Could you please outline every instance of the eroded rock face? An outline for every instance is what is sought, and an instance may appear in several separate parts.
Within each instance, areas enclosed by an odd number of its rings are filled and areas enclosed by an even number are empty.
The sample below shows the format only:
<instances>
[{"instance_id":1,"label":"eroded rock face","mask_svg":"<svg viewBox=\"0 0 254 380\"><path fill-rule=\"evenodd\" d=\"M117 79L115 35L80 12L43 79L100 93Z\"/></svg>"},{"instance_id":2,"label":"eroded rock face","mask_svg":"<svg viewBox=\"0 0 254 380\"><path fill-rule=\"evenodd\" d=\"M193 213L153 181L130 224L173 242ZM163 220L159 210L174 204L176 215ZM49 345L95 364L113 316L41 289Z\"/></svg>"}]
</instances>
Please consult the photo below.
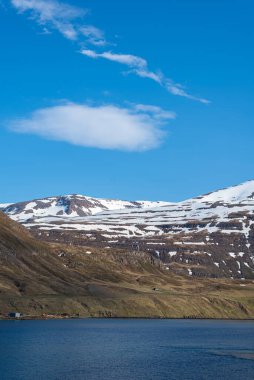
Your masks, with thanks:
<instances>
[{"instance_id":1,"label":"eroded rock face","mask_svg":"<svg viewBox=\"0 0 254 380\"><path fill-rule=\"evenodd\" d=\"M182 273L197 277L213 277L254 278L254 181L250 181L240 185L221 190L202 196L178 203L148 202L132 202L105 200L77 195L73 196L56 197L8 206L4 211L14 219L20 221L42 240L57 241L72 244L98 246L106 248L118 247L150 252L162 261L166 268L172 269L177 273Z\"/></svg>"}]
</instances>

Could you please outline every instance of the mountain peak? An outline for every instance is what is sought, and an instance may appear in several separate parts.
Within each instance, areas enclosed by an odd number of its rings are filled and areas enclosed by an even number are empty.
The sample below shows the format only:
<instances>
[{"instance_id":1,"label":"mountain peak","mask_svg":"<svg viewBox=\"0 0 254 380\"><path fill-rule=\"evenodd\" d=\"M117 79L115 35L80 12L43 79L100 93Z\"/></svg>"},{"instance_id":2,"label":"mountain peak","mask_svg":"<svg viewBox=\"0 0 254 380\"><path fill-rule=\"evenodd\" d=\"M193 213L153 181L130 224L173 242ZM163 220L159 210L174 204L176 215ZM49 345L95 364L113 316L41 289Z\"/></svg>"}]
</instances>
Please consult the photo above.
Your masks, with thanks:
<instances>
[{"instance_id":1,"label":"mountain peak","mask_svg":"<svg viewBox=\"0 0 254 380\"><path fill-rule=\"evenodd\" d=\"M57 218L70 217L82 217L94 215L104 211L109 211L122 209L139 208L146 208L156 206L167 205L167 202L134 201L126 201L109 199L97 198L76 194L64 195L38 199L12 204L2 208L3 211L17 221L24 222L37 218L48 218L53 217Z\"/></svg>"},{"instance_id":2,"label":"mountain peak","mask_svg":"<svg viewBox=\"0 0 254 380\"><path fill-rule=\"evenodd\" d=\"M243 201L248 200L254 199L254 180L250 180L243 183L242 184L229 187L219 190L213 192L200 197L198 198L204 202L226 202L239 203Z\"/></svg>"}]
</instances>

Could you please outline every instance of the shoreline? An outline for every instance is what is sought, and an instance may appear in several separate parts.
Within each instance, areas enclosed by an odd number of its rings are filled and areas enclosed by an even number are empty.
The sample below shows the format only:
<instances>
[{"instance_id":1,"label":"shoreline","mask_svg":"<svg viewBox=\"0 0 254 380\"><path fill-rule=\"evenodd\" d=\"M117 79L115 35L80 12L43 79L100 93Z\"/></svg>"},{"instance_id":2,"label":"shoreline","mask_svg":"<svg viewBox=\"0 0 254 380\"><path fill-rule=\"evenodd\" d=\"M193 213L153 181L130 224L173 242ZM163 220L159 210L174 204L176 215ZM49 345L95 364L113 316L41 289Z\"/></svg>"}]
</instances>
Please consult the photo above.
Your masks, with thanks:
<instances>
[{"instance_id":1,"label":"shoreline","mask_svg":"<svg viewBox=\"0 0 254 380\"><path fill-rule=\"evenodd\" d=\"M116 320L188 320L195 321L193 320L206 321L253 321L254 323L254 318L215 318L203 317L205 318L199 317L144 317L146 316L140 317L126 317L122 316L118 317L105 317L107 316L99 317L100 316L93 317L89 316L85 317L69 316L44 316L46 317L38 316L27 316L23 317L17 318L4 317L0 317L0 321L33 321L38 320L36 321L59 320L97 320L95 319L102 320L102 319L109 320L115 319Z\"/></svg>"}]
</instances>

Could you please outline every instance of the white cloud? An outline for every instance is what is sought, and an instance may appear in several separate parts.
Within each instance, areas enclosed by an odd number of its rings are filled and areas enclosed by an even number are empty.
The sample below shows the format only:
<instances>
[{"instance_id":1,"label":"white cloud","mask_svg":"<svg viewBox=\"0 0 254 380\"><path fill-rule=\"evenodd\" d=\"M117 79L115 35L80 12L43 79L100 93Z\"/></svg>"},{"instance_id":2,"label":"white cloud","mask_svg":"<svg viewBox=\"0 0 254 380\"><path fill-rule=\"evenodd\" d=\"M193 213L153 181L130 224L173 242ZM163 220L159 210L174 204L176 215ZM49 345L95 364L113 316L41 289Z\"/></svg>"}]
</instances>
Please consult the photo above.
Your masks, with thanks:
<instances>
[{"instance_id":1,"label":"white cloud","mask_svg":"<svg viewBox=\"0 0 254 380\"><path fill-rule=\"evenodd\" d=\"M72 40L76 40L79 33L75 26L75 22L86 14L86 10L53 0L11 0L12 5L21 13L25 12L29 12L32 18L36 20L40 25L47 25L56 29L66 38Z\"/></svg>"},{"instance_id":2,"label":"white cloud","mask_svg":"<svg viewBox=\"0 0 254 380\"><path fill-rule=\"evenodd\" d=\"M145 78L151 79L152 80L162 85L161 75L150 71L148 71L148 69L143 70L141 69L136 69L132 71L134 73L140 77Z\"/></svg>"},{"instance_id":3,"label":"white cloud","mask_svg":"<svg viewBox=\"0 0 254 380\"><path fill-rule=\"evenodd\" d=\"M167 78L163 78L162 80L162 84L170 93L174 95L184 97L193 100L197 101L204 104L210 104L211 102L209 100L191 95L185 91L182 85L174 83L173 81Z\"/></svg>"},{"instance_id":4,"label":"white cloud","mask_svg":"<svg viewBox=\"0 0 254 380\"><path fill-rule=\"evenodd\" d=\"M107 44L107 43L105 39L104 32L97 28L91 25L88 25L80 27L80 33L86 37L88 42L93 45L98 46L103 46Z\"/></svg>"},{"instance_id":5,"label":"white cloud","mask_svg":"<svg viewBox=\"0 0 254 380\"><path fill-rule=\"evenodd\" d=\"M147 66L147 61L142 58L138 57L134 55L124 54L118 54L110 52L108 52L98 53L92 50L87 49L83 49L82 51L81 49L81 54L88 56L88 57L96 59L97 58L101 58L122 64L126 65L132 68L146 68Z\"/></svg>"},{"instance_id":6,"label":"white cloud","mask_svg":"<svg viewBox=\"0 0 254 380\"><path fill-rule=\"evenodd\" d=\"M81 146L105 149L114 149L128 151L143 151L155 148L160 145L166 133L162 128L168 120L175 118L175 114L161 109L160 107L153 106L139 105L127 107L119 107L112 105L94 106L70 103L37 110L31 114L28 118L12 120L8 124L9 128L13 131L20 133L25 133L34 134L45 138L62 141Z\"/></svg>"},{"instance_id":7,"label":"white cloud","mask_svg":"<svg viewBox=\"0 0 254 380\"><path fill-rule=\"evenodd\" d=\"M47 27L55 29L63 35L67 39L80 41L84 36L86 43L96 46L103 46L107 44L104 36L104 32L92 25L84 25L81 21L88 11L84 9L73 6L66 3L59 2L58 0L11 0L11 2L18 12L22 13L27 12L39 25L43 26L43 31L48 31Z\"/></svg>"},{"instance_id":8,"label":"white cloud","mask_svg":"<svg viewBox=\"0 0 254 380\"><path fill-rule=\"evenodd\" d=\"M135 104L137 105L133 105L134 109L139 112L142 112L147 113L153 115L154 118L162 121L163 120L175 119L176 118L176 114L175 113L171 111L167 111L158 106L139 104Z\"/></svg>"},{"instance_id":9,"label":"white cloud","mask_svg":"<svg viewBox=\"0 0 254 380\"><path fill-rule=\"evenodd\" d=\"M176 96L179 96L198 101L207 104L211 103L208 100L190 95L183 89L182 85L175 83L170 79L165 77L161 72L157 73L149 70L148 66L148 62L144 59L138 56L127 54L121 54L115 53L108 51L101 53L97 53L96 51L89 49L82 49L80 52L81 54L93 59L103 58L107 60L116 62L127 66L131 68L129 72L143 78L147 78L152 80L157 83L164 88L170 93Z\"/></svg>"},{"instance_id":10,"label":"white cloud","mask_svg":"<svg viewBox=\"0 0 254 380\"><path fill-rule=\"evenodd\" d=\"M197 97L190 94L186 92L181 84L174 83L173 80L170 79L164 76L164 74L160 72L158 73L153 72L148 70L148 67L144 69L136 69L132 71L134 73L140 77L150 79L154 81L164 88L170 93L173 95L183 97L200 102L206 104L210 104L210 101L206 99Z\"/></svg>"},{"instance_id":11,"label":"white cloud","mask_svg":"<svg viewBox=\"0 0 254 380\"><path fill-rule=\"evenodd\" d=\"M10 0L13 6L21 13L27 12L39 24L43 27L43 34L51 32L48 28L53 28L57 30L66 38L71 40L75 40L79 43L83 43L92 45L98 48L107 45L104 32L92 25L85 25L79 22L88 11L56 0ZM147 78L152 80L164 88L173 95L187 98L207 104L210 103L208 100L191 95L183 87L183 86L164 76L164 73L151 71L148 66L148 62L141 57L130 54L120 54L109 51L99 52L84 47L81 51L82 54L94 59L101 58L122 64L127 66L131 69L130 72L142 78Z\"/></svg>"}]
</instances>

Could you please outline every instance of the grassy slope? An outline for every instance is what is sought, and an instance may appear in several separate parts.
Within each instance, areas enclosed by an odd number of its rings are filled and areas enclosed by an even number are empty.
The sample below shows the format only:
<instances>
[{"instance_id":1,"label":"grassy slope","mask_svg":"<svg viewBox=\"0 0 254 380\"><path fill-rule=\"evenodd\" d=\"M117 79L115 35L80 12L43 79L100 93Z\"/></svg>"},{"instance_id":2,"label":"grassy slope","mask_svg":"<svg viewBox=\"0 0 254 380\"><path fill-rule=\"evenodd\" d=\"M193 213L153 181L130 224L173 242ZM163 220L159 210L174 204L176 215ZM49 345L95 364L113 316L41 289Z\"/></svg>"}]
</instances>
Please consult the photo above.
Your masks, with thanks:
<instances>
[{"instance_id":1,"label":"grassy slope","mask_svg":"<svg viewBox=\"0 0 254 380\"><path fill-rule=\"evenodd\" d=\"M51 245L35 241L26 230L0 213L0 314L4 315L11 311L19 311L25 314L35 316L64 314L84 316L139 317L173 317L177 318L186 317L213 318L254 318L254 285L252 281L211 280L207 279L199 280L177 275L163 269L158 262L145 253L135 253L118 250L114 251L56 245Z\"/></svg>"}]
</instances>

